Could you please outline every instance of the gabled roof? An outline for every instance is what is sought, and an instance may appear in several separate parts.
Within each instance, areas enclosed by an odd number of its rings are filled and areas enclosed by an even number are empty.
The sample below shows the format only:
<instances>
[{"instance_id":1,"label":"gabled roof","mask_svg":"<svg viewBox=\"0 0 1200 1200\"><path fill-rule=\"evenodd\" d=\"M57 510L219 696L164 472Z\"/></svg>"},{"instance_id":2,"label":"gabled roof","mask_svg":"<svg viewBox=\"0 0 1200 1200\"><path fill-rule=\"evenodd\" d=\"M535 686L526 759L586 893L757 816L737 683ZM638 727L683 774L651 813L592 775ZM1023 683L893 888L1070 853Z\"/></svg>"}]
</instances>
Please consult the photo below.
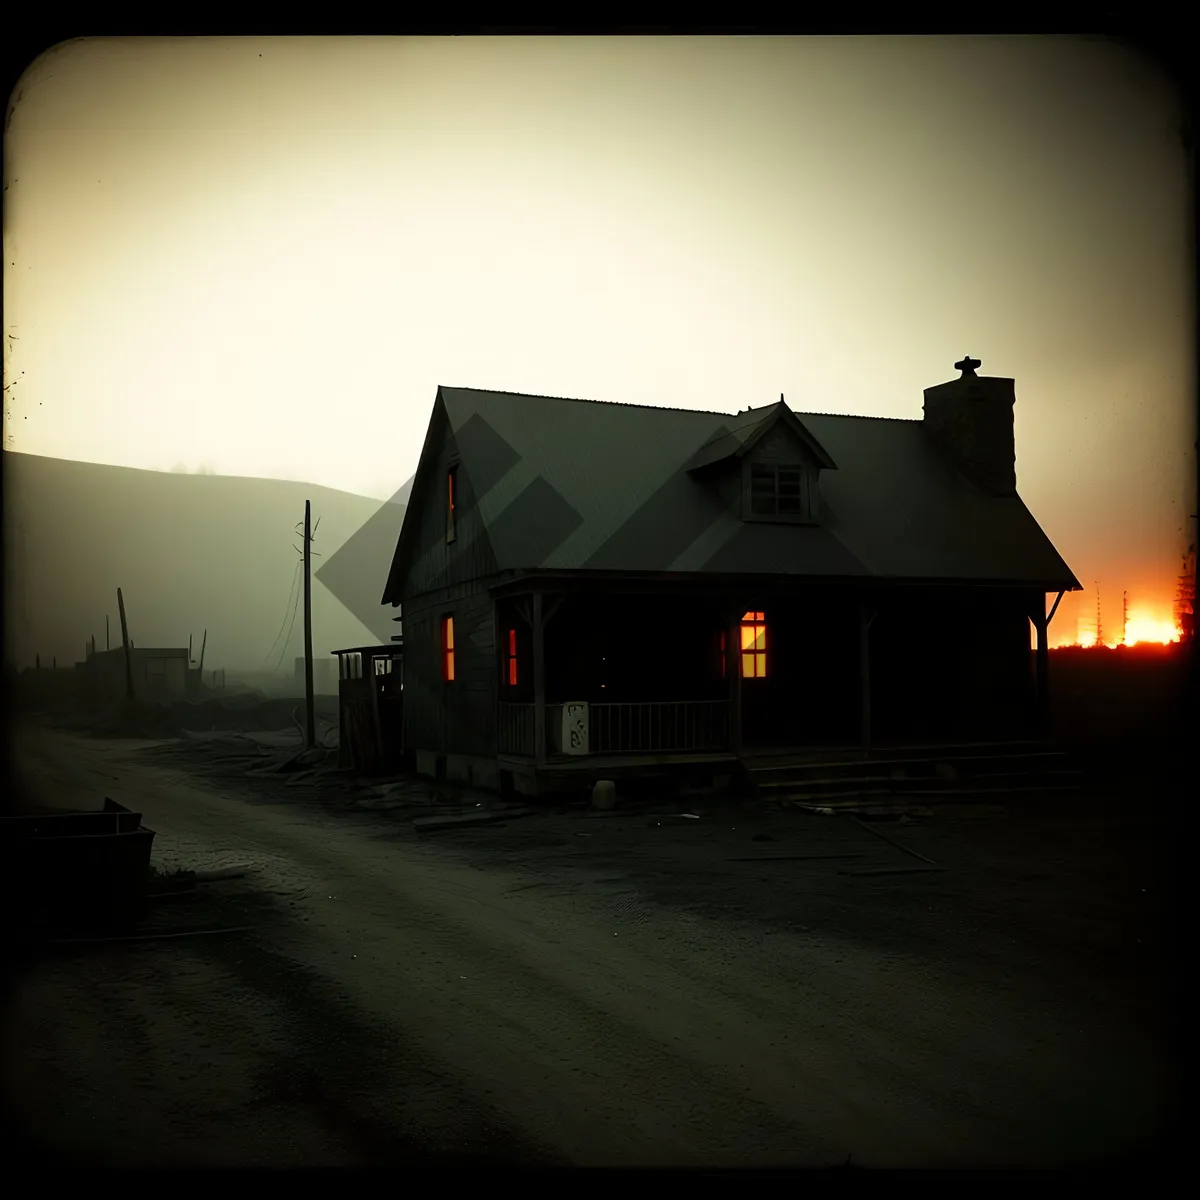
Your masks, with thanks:
<instances>
[{"instance_id":1,"label":"gabled roof","mask_svg":"<svg viewBox=\"0 0 1200 1200\"><path fill-rule=\"evenodd\" d=\"M836 469L836 464L824 448L786 404L782 396L778 403L740 413L730 423L728 428L723 426L696 454L686 467L690 472L697 473L718 463L745 456L772 429L780 424L785 425L806 448L818 464L824 469Z\"/></svg>"},{"instance_id":2,"label":"gabled roof","mask_svg":"<svg viewBox=\"0 0 1200 1200\"><path fill-rule=\"evenodd\" d=\"M932 445L920 421L807 413L795 414L779 403L738 415L441 387L429 429L435 430L439 406L452 433L482 527L499 570L576 570L852 577L888 579L1024 583L1052 590L1080 586L1019 497L986 496L960 475ZM822 472L823 518L813 527L744 521L727 509L711 485L689 472L745 448L773 422L794 419L814 453L837 468ZM395 563L383 603L398 603Z\"/></svg>"}]
</instances>

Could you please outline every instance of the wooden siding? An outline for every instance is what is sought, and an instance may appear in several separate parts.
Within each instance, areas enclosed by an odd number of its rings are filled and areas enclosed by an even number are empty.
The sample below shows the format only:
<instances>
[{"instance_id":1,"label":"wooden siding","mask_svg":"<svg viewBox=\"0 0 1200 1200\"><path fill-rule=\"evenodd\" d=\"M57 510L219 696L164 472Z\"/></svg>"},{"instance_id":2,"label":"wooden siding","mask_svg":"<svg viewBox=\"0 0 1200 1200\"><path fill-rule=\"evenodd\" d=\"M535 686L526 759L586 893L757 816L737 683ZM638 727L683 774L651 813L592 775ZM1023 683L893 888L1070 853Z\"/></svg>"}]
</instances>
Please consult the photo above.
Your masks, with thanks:
<instances>
[{"instance_id":1,"label":"wooden siding","mask_svg":"<svg viewBox=\"0 0 1200 1200\"><path fill-rule=\"evenodd\" d=\"M493 601L488 590L491 580L484 579L443 588L410 602L404 606L405 642L404 732L406 748L423 751L492 756L496 750L497 650L493 613ZM442 679L441 619L448 615L454 618L455 680L448 683Z\"/></svg>"},{"instance_id":2,"label":"wooden siding","mask_svg":"<svg viewBox=\"0 0 1200 1200\"><path fill-rule=\"evenodd\" d=\"M459 465L456 474L456 537L447 543L447 472L459 457L455 440L443 413L429 434L434 440L428 473L415 481L405 516L408 561L399 584L399 593L404 607L407 639L408 600L420 596L423 603L428 593L493 575L497 571L496 561L477 508L477 498L465 465Z\"/></svg>"}]
</instances>

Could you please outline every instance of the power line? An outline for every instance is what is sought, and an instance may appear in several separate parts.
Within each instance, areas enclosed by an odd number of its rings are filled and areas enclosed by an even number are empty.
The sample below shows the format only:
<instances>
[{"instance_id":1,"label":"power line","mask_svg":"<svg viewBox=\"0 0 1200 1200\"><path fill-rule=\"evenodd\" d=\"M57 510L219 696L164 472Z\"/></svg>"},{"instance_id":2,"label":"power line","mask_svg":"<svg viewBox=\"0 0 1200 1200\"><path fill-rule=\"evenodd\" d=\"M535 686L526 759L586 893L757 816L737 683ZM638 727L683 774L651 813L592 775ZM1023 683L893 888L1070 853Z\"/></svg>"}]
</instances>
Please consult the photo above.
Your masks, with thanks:
<instances>
[{"instance_id":1,"label":"power line","mask_svg":"<svg viewBox=\"0 0 1200 1200\"><path fill-rule=\"evenodd\" d=\"M283 661L293 632L297 613L299 606L300 593L298 588L295 593L291 616L291 622L288 628L288 632L282 648L279 661L276 667L276 671L281 670Z\"/></svg>"},{"instance_id":2,"label":"power line","mask_svg":"<svg viewBox=\"0 0 1200 1200\"><path fill-rule=\"evenodd\" d=\"M288 621L289 614L292 609L293 595L295 593L301 565L299 561L295 565L294 573L285 607L285 611L281 626L263 661L263 665L266 666L283 633L284 628Z\"/></svg>"},{"instance_id":3,"label":"power line","mask_svg":"<svg viewBox=\"0 0 1200 1200\"><path fill-rule=\"evenodd\" d=\"M288 598L285 604L285 610L280 629L264 658L263 666L266 666L284 631L292 607L293 595L296 588L301 563L297 562L289 590Z\"/></svg>"}]
</instances>

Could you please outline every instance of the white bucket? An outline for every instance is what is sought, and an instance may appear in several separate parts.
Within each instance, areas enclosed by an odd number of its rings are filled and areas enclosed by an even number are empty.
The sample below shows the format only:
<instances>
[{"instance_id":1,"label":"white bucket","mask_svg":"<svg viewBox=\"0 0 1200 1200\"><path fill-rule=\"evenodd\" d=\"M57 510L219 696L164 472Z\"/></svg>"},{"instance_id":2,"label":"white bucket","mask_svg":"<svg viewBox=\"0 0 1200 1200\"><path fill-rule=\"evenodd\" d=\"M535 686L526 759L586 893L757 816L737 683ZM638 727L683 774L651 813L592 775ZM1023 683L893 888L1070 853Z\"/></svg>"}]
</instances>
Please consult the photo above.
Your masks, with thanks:
<instances>
[{"instance_id":1,"label":"white bucket","mask_svg":"<svg viewBox=\"0 0 1200 1200\"><path fill-rule=\"evenodd\" d=\"M592 804L595 809L605 811L612 810L616 805L616 790L613 781L601 780L594 785L592 795Z\"/></svg>"}]
</instances>

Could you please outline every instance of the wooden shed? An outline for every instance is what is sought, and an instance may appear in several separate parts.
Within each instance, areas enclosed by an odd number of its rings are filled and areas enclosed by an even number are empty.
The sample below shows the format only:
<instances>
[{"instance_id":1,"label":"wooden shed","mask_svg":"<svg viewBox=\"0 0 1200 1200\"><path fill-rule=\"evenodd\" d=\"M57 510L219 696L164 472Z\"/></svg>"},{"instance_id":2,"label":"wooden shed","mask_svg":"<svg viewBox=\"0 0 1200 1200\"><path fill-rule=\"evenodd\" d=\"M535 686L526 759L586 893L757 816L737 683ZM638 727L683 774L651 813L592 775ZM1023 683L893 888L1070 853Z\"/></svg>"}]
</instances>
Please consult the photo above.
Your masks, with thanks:
<instances>
[{"instance_id":1,"label":"wooden shed","mask_svg":"<svg viewBox=\"0 0 1200 1200\"><path fill-rule=\"evenodd\" d=\"M338 661L339 729L339 765L368 774L398 767L404 758L403 739L403 645L393 641L390 645L362 646L333 651Z\"/></svg>"}]
</instances>

